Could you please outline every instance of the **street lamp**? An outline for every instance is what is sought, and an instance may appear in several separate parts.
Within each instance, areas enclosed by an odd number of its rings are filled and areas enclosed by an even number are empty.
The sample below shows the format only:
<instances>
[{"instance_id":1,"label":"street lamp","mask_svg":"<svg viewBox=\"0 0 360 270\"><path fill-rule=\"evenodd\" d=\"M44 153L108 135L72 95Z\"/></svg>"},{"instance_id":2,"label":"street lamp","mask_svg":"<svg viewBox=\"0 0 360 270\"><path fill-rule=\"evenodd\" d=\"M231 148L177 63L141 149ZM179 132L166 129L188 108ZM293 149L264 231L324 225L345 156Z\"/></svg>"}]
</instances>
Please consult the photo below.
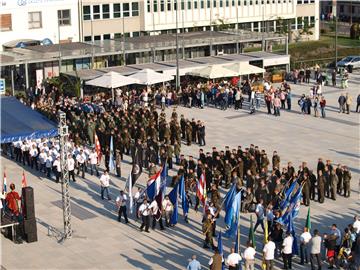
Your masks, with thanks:
<instances>
[{"instance_id":1,"label":"street lamp","mask_svg":"<svg viewBox=\"0 0 360 270\"><path fill-rule=\"evenodd\" d=\"M178 10L179 6L178 4L178 0L176 0L176 8L175 13L176 11L176 90L178 91L180 87L179 67L179 47L178 40L179 42L178 35Z\"/></svg>"}]
</instances>

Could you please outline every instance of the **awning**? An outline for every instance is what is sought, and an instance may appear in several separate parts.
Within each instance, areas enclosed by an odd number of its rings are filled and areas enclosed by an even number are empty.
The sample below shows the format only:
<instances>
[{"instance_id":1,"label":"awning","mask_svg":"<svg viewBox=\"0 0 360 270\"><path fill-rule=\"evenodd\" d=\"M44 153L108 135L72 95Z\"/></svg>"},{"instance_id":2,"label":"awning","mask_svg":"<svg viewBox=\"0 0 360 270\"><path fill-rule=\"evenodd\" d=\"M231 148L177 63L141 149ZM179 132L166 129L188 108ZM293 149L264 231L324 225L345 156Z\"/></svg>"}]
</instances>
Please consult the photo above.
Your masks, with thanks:
<instances>
[{"instance_id":1,"label":"awning","mask_svg":"<svg viewBox=\"0 0 360 270\"><path fill-rule=\"evenodd\" d=\"M88 85L106 88L111 89L120 87L124 86L138 83L138 80L133 78L121 75L119 73L112 71L109 72L99 77L92 80L86 82L86 85Z\"/></svg>"},{"instance_id":2,"label":"awning","mask_svg":"<svg viewBox=\"0 0 360 270\"><path fill-rule=\"evenodd\" d=\"M56 124L47 119L47 118L38 112L33 110L29 107L24 105L15 98L13 97L0 97L1 107L1 133L0 135L1 143L7 143L21 140L34 139L44 138L49 137L53 137L58 135L58 130Z\"/></svg>"},{"instance_id":3,"label":"awning","mask_svg":"<svg viewBox=\"0 0 360 270\"><path fill-rule=\"evenodd\" d=\"M245 75L255 74L264 73L265 71L265 69L252 65L251 65L247 62L237 62L239 63L235 63L227 65L224 65L222 66L237 73L238 76Z\"/></svg>"},{"instance_id":4,"label":"awning","mask_svg":"<svg viewBox=\"0 0 360 270\"><path fill-rule=\"evenodd\" d=\"M219 65L213 65L198 69L197 69L187 73L187 75L196 76L211 79L220 78L233 77L238 75L237 72L234 71L224 67L225 66Z\"/></svg>"},{"instance_id":5,"label":"awning","mask_svg":"<svg viewBox=\"0 0 360 270\"><path fill-rule=\"evenodd\" d=\"M145 85L151 85L164 82L173 80L175 78L172 76L167 74L159 73L153 70L149 69L144 69L142 70L131 75L131 76L128 77L131 78L138 80L138 84Z\"/></svg>"}]
</instances>

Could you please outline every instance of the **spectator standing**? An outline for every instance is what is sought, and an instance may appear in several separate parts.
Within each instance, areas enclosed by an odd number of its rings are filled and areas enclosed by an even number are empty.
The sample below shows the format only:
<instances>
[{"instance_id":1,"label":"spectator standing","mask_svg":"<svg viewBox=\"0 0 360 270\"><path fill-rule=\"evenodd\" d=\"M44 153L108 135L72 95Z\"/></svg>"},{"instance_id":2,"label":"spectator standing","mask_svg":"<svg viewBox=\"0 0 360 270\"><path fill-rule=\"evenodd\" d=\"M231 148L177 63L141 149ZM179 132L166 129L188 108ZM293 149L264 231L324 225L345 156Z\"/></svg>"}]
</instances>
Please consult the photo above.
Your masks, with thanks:
<instances>
[{"instance_id":1,"label":"spectator standing","mask_svg":"<svg viewBox=\"0 0 360 270\"><path fill-rule=\"evenodd\" d=\"M201 270L201 266L200 262L196 260L196 255L192 255L192 257L189 263L188 262L187 270Z\"/></svg>"},{"instance_id":2,"label":"spectator standing","mask_svg":"<svg viewBox=\"0 0 360 270\"><path fill-rule=\"evenodd\" d=\"M126 224L129 223L127 216L127 205L126 207L127 201L127 197L125 193L121 190L119 195L116 199L116 204L118 208L118 222L121 222L121 218L123 214L124 216L125 222Z\"/></svg>"},{"instance_id":3,"label":"spectator standing","mask_svg":"<svg viewBox=\"0 0 360 270\"><path fill-rule=\"evenodd\" d=\"M317 229L315 229L314 232L314 237L312 237L309 244L310 244L310 256L311 270L321 270L321 246L322 240ZM317 267L316 269L315 267L315 262Z\"/></svg>"},{"instance_id":4,"label":"spectator standing","mask_svg":"<svg viewBox=\"0 0 360 270\"><path fill-rule=\"evenodd\" d=\"M307 227L304 227L304 231L300 236L300 255L301 259L300 264L303 265L304 265L304 261L307 264L309 260L308 257L308 249L309 243L312 237Z\"/></svg>"},{"instance_id":5,"label":"spectator standing","mask_svg":"<svg viewBox=\"0 0 360 270\"><path fill-rule=\"evenodd\" d=\"M326 101L324 97L322 95L320 102L320 106L322 118L325 118L326 116L325 109L326 105Z\"/></svg>"},{"instance_id":6,"label":"spectator standing","mask_svg":"<svg viewBox=\"0 0 360 270\"><path fill-rule=\"evenodd\" d=\"M294 240L289 231L288 231L282 245L283 247L283 258L284 268L285 270L292 269L292 252L293 240Z\"/></svg>"},{"instance_id":7,"label":"spectator standing","mask_svg":"<svg viewBox=\"0 0 360 270\"><path fill-rule=\"evenodd\" d=\"M108 199L109 200L111 200L111 198L109 194L109 192L110 178L107 170L105 170L105 171L101 177L100 176L101 193L101 199L104 200L104 199L105 191Z\"/></svg>"},{"instance_id":8,"label":"spectator standing","mask_svg":"<svg viewBox=\"0 0 360 270\"><path fill-rule=\"evenodd\" d=\"M266 243L263 249L263 255L266 267L266 270L273 270L273 265L275 250L275 244L272 240L271 236L269 236L268 239L268 243Z\"/></svg>"},{"instance_id":9,"label":"spectator standing","mask_svg":"<svg viewBox=\"0 0 360 270\"><path fill-rule=\"evenodd\" d=\"M250 241L247 242L247 247L244 251L244 254L243 254L245 261L245 270L254 270L255 258L256 251L255 250L252 245Z\"/></svg>"}]
</instances>

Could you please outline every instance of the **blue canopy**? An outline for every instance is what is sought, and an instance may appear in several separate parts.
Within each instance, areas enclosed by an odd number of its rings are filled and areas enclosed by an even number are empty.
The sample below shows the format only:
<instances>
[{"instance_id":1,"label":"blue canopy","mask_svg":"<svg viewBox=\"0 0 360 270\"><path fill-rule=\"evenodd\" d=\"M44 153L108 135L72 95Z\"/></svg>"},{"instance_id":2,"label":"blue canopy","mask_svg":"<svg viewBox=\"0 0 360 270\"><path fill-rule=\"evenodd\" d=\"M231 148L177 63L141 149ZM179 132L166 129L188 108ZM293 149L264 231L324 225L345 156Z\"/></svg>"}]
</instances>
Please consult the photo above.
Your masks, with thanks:
<instances>
[{"instance_id":1,"label":"blue canopy","mask_svg":"<svg viewBox=\"0 0 360 270\"><path fill-rule=\"evenodd\" d=\"M1 143L5 143L29 139L37 139L47 137L53 137L58 135L57 127L55 123L49 120L41 114L24 105L15 98L13 97L0 97L1 105L1 133L0 135Z\"/></svg>"}]
</instances>

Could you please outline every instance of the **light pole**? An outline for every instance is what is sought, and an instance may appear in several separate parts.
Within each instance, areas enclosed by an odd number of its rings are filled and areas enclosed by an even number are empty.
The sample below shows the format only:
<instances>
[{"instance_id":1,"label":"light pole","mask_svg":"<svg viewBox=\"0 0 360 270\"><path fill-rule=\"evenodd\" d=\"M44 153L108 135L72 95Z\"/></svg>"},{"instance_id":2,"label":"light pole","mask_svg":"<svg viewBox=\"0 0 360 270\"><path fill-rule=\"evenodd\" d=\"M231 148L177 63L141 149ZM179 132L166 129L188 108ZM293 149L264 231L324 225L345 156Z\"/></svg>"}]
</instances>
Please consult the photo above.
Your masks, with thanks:
<instances>
[{"instance_id":1,"label":"light pole","mask_svg":"<svg viewBox=\"0 0 360 270\"><path fill-rule=\"evenodd\" d=\"M176 90L178 91L180 87L179 67L179 47L178 40L179 42L178 33L178 10L179 6L178 4L178 0L176 0L176 11L175 9L176 15Z\"/></svg>"},{"instance_id":2,"label":"light pole","mask_svg":"<svg viewBox=\"0 0 360 270\"><path fill-rule=\"evenodd\" d=\"M126 51L125 44L126 46L125 30L125 18L123 13L122 24L123 40L123 64L126 65Z\"/></svg>"}]
</instances>

